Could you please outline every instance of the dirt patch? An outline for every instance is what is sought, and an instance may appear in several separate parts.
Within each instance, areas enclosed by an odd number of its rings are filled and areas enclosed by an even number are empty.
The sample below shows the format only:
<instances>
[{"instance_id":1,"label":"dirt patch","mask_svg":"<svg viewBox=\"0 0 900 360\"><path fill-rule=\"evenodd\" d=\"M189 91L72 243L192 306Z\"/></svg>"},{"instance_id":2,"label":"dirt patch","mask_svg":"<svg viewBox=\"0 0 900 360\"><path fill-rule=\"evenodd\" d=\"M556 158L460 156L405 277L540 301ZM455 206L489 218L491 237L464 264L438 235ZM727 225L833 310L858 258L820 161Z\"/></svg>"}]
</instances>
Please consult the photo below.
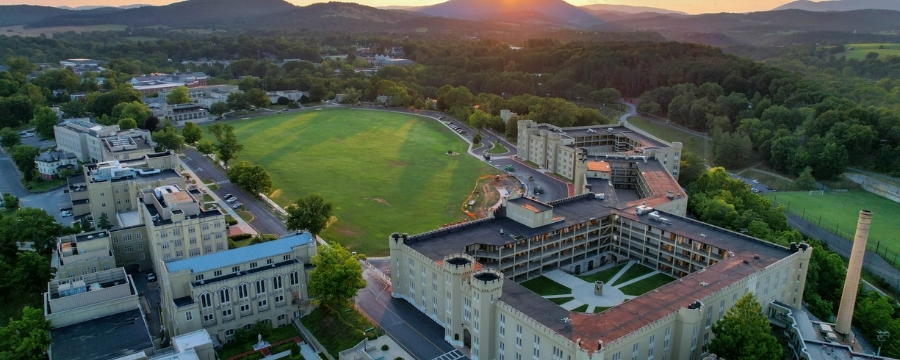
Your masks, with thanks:
<instances>
[{"instance_id":1,"label":"dirt patch","mask_svg":"<svg viewBox=\"0 0 900 360\"><path fill-rule=\"evenodd\" d=\"M400 161L396 161L396 160L390 162L390 165L396 167L406 167L408 164L408 162Z\"/></svg>"},{"instance_id":2,"label":"dirt patch","mask_svg":"<svg viewBox=\"0 0 900 360\"><path fill-rule=\"evenodd\" d=\"M277 189L269 195L270 200L271 199L274 199L279 197L282 195L282 191L281 189Z\"/></svg>"},{"instance_id":3,"label":"dirt patch","mask_svg":"<svg viewBox=\"0 0 900 360\"><path fill-rule=\"evenodd\" d=\"M380 203L384 204L388 206L390 206L390 204L387 200L380 198L374 198L373 200Z\"/></svg>"},{"instance_id":4,"label":"dirt patch","mask_svg":"<svg viewBox=\"0 0 900 360\"><path fill-rule=\"evenodd\" d=\"M344 236L352 237L354 236L358 236L359 234L358 232L351 228L346 226L336 227L335 231Z\"/></svg>"},{"instance_id":5,"label":"dirt patch","mask_svg":"<svg viewBox=\"0 0 900 360\"><path fill-rule=\"evenodd\" d=\"M501 175L489 175L480 177L477 181L474 190L462 205L462 211L468 214L471 218L478 219L487 217L491 208L497 204L500 200L501 194L499 189L504 189L511 194L516 193L521 191L521 183L517 177L506 174Z\"/></svg>"}]
</instances>

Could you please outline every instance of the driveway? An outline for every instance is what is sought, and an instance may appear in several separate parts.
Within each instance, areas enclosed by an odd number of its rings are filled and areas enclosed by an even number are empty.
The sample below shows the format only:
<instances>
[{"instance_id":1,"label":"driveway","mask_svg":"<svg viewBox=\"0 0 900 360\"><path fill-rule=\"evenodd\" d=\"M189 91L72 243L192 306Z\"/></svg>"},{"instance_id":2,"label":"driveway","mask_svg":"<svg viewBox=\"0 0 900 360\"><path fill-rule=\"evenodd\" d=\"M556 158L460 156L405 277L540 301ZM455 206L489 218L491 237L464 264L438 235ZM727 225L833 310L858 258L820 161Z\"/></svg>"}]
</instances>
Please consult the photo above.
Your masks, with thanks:
<instances>
[{"instance_id":1,"label":"driveway","mask_svg":"<svg viewBox=\"0 0 900 360\"><path fill-rule=\"evenodd\" d=\"M417 359L424 360L430 360L456 350L444 340L444 329L439 325L404 300L391 298L391 288L383 282L369 269L365 269L364 274L367 286L357 292L356 303L359 308L378 323L380 327L409 353Z\"/></svg>"},{"instance_id":2,"label":"driveway","mask_svg":"<svg viewBox=\"0 0 900 360\"><path fill-rule=\"evenodd\" d=\"M19 198L23 198L29 194L20 182L19 173L12 159L4 150L0 149L0 194L5 193L9 193Z\"/></svg>"},{"instance_id":3,"label":"driveway","mask_svg":"<svg viewBox=\"0 0 900 360\"><path fill-rule=\"evenodd\" d=\"M525 183L527 191L529 197L533 195L533 190L535 186L540 186L544 189L544 193L536 195L538 200L544 202L548 202L569 197L567 184L553 177L510 158L495 158L488 163L502 171L504 171L506 165L510 165L514 167L516 171L508 173L517 177ZM533 181L527 180L533 176Z\"/></svg>"},{"instance_id":4,"label":"driveway","mask_svg":"<svg viewBox=\"0 0 900 360\"><path fill-rule=\"evenodd\" d=\"M213 166L206 157L191 149L185 148L182 152L187 156L183 161L203 180L211 180L220 187L214 192L220 197L224 197L225 194L231 194L238 198L239 202L243 203L246 210L253 214L254 219L248 223L259 232L264 233L273 234L280 237L291 233L280 220L270 213L269 210L259 203L240 188L230 182L226 176L219 171L217 167Z\"/></svg>"}]
</instances>

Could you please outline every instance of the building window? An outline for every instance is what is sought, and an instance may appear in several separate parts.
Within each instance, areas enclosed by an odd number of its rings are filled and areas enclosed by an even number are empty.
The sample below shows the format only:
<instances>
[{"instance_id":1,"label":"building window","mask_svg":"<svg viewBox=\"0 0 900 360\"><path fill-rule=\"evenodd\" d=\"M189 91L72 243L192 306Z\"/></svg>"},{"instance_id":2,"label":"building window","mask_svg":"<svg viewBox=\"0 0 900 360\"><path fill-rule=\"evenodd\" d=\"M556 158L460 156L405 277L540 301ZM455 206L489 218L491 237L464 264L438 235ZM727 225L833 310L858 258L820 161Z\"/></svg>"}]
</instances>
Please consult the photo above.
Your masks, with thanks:
<instances>
[{"instance_id":1,"label":"building window","mask_svg":"<svg viewBox=\"0 0 900 360\"><path fill-rule=\"evenodd\" d=\"M621 360L621 352L617 352L617 353L613 355L612 360Z\"/></svg>"},{"instance_id":2,"label":"building window","mask_svg":"<svg viewBox=\"0 0 900 360\"><path fill-rule=\"evenodd\" d=\"M639 343L637 343L633 344L632 360L637 360L639 351Z\"/></svg>"},{"instance_id":3,"label":"building window","mask_svg":"<svg viewBox=\"0 0 900 360\"><path fill-rule=\"evenodd\" d=\"M697 346L698 334L699 330L699 326L694 326L693 331L691 345L691 350L695 350Z\"/></svg>"},{"instance_id":4,"label":"building window","mask_svg":"<svg viewBox=\"0 0 900 360\"><path fill-rule=\"evenodd\" d=\"M202 274L195 276L195 281L199 281L204 280L204 275Z\"/></svg>"},{"instance_id":5,"label":"building window","mask_svg":"<svg viewBox=\"0 0 900 360\"><path fill-rule=\"evenodd\" d=\"M208 253L212 252L212 246L210 245L205 245L204 250L207 254Z\"/></svg>"},{"instance_id":6,"label":"building window","mask_svg":"<svg viewBox=\"0 0 900 360\"><path fill-rule=\"evenodd\" d=\"M240 271L240 266L235 266L232 268L232 272L236 272L235 273Z\"/></svg>"},{"instance_id":7,"label":"building window","mask_svg":"<svg viewBox=\"0 0 900 360\"><path fill-rule=\"evenodd\" d=\"M182 258L183 256L183 251L179 250L177 250L176 253L176 258Z\"/></svg>"},{"instance_id":8,"label":"building window","mask_svg":"<svg viewBox=\"0 0 900 360\"><path fill-rule=\"evenodd\" d=\"M137 233L136 231L135 236L137 239L142 239L142 233L138 232ZM128 235L130 235L129 233Z\"/></svg>"},{"instance_id":9,"label":"building window","mask_svg":"<svg viewBox=\"0 0 900 360\"><path fill-rule=\"evenodd\" d=\"M164 261L168 261L171 260L171 253L165 253L163 256Z\"/></svg>"},{"instance_id":10,"label":"building window","mask_svg":"<svg viewBox=\"0 0 900 360\"><path fill-rule=\"evenodd\" d=\"M173 231L173 235L177 236L181 235L181 231L180 228L174 228Z\"/></svg>"},{"instance_id":11,"label":"building window","mask_svg":"<svg viewBox=\"0 0 900 360\"><path fill-rule=\"evenodd\" d=\"M189 226L191 227L188 227L188 233L191 234L195 233L195 228L193 226Z\"/></svg>"},{"instance_id":12,"label":"building window","mask_svg":"<svg viewBox=\"0 0 900 360\"><path fill-rule=\"evenodd\" d=\"M284 295L279 295L275 297L275 302L278 303L283 303L284 301Z\"/></svg>"},{"instance_id":13,"label":"building window","mask_svg":"<svg viewBox=\"0 0 900 360\"><path fill-rule=\"evenodd\" d=\"M208 223L204 223L201 225L203 230L208 230L209 228L209 227Z\"/></svg>"},{"instance_id":14,"label":"building window","mask_svg":"<svg viewBox=\"0 0 900 360\"><path fill-rule=\"evenodd\" d=\"M256 281L256 292L258 295L266 292L266 286L265 288L266 283L265 280L261 279Z\"/></svg>"},{"instance_id":15,"label":"building window","mask_svg":"<svg viewBox=\"0 0 900 360\"><path fill-rule=\"evenodd\" d=\"M190 256L199 256L200 254L200 249L198 248L192 248L194 249L190 249L189 252Z\"/></svg>"},{"instance_id":16,"label":"building window","mask_svg":"<svg viewBox=\"0 0 900 360\"><path fill-rule=\"evenodd\" d=\"M257 267L258 266L257 262L251 262L250 264L250 268L252 269Z\"/></svg>"},{"instance_id":17,"label":"building window","mask_svg":"<svg viewBox=\"0 0 900 360\"><path fill-rule=\"evenodd\" d=\"M214 314L210 313L211 314L205 314L203 317L203 321L205 322L209 322L214 321Z\"/></svg>"},{"instance_id":18,"label":"building window","mask_svg":"<svg viewBox=\"0 0 900 360\"><path fill-rule=\"evenodd\" d=\"M138 249L139 251L143 251L143 244L138 244Z\"/></svg>"},{"instance_id":19,"label":"building window","mask_svg":"<svg viewBox=\"0 0 900 360\"><path fill-rule=\"evenodd\" d=\"M214 276L216 276L217 277L222 275L222 270L217 270L215 271L214 272Z\"/></svg>"},{"instance_id":20,"label":"building window","mask_svg":"<svg viewBox=\"0 0 900 360\"><path fill-rule=\"evenodd\" d=\"M268 259L267 260L267 265L270 265L274 263L274 259L270 259L272 258Z\"/></svg>"},{"instance_id":21,"label":"building window","mask_svg":"<svg viewBox=\"0 0 900 360\"><path fill-rule=\"evenodd\" d=\"M203 241L209 241L211 238L210 234L204 234L202 235Z\"/></svg>"},{"instance_id":22,"label":"building window","mask_svg":"<svg viewBox=\"0 0 900 360\"><path fill-rule=\"evenodd\" d=\"M169 243L167 242L163 242L162 241L161 246L164 249L168 249L169 247Z\"/></svg>"},{"instance_id":23,"label":"building window","mask_svg":"<svg viewBox=\"0 0 900 360\"><path fill-rule=\"evenodd\" d=\"M522 326L518 324L516 324L516 346L517 348L521 348L522 344Z\"/></svg>"},{"instance_id":24,"label":"building window","mask_svg":"<svg viewBox=\"0 0 900 360\"><path fill-rule=\"evenodd\" d=\"M268 307L267 301L267 299L263 299L258 302L258 308Z\"/></svg>"},{"instance_id":25,"label":"building window","mask_svg":"<svg viewBox=\"0 0 900 360\"><path fill-rule=\"evenodd\" d=\"M276 275L273 279L273 288L274 290L278 290L282 288L282 278L280 275Z\"/></svg>"},{"instance_id":26,"label":"building window","mask_svg":"<svg viewBox=\"0 0 900 360\"><path fill-rule=\"evenodd\" d=\"M534 335L533 354L533 358L535 359L539 359L540 357L540 338L538 335Z\"/></svg>"},{"instance_id":27,"label":"building window","mask_svg":"<svg viewBox=\"0 0 900 360\"><path fill-rule=\"evenodd\" d=\"M229 329L225 331L226 338L234 335L235 331L234 329Z\"/></svg>"},{"instance_id":28,"label":"building window","mask_svg":"<svg viewBox=\"0 0 900 360\"><path fill-rule=\"evenodd\" d=\"M230 308L223 310L222 313L223 318L226 318L232 316L233 313L231 308Z\"/></svg>"},{"instance_id":29,"label":"building window","mask_svg":"<svg viewBox=\"0 0 900 360\"><path fill-rule=\"evenodd\" d=\"M128 253L135 251L133 245L126 245L124 248L125 252Z\"/></svg>"},{"instance_id":30,"label":"building window","mask_svg":"<svg viewBox=\"0 0 900 360\"><path fill-rule=\"evenodd\" d=\"M500 337L503 337L505 334L505 314L500 314L499 317L499 333Z\"/></svg>"},{"instance_id":31,"label":"building window","mask_svg":"<svg viewBox=\"0 0 900 360\"><path fill-rule=\"evenodd\" d=\"M248 304L244 304L240 306L240 312L243 313L250 311L250 305Z\"/></svg>"},{"instance_id":32,"label":"building window","mask_svg":"<svg viewBox=\"0 0 900 360\"><path fill-rule=\"evenodd\" d=\"M498 360L504 360L504 355L505 357L504 351L505 353L505 347L503 342L499 342L498 355Z\"/></svg>"},{"instance_id":33,"label":"building window","mask_svg":"<svg viewBox=\"0 0 900 360\"><path fill-rule=\"evenodd\" d=\"M113 243L116 244L118 243L118 235L114 235L113 238Z\"/></svg>"},{"instance_id":34,"label":"building window","mask_svg":"<svg viewBox=\"0 0 900 360\"><path fill-rule=\"evenodd\" d=\"M174 240L174 246L179 246L179 247L183 245L183 243L182 239L178 239Z\"/></svg>"},{"instance_id":35,"label":"building window","mask_svg":"<svg viewBox=\"0 0 900 360\"><path fill-rule=\"evenodd\" d=\"M187 321L191 321L192 319L192 313L193 312L189 311L185 313L185 317Z\"/></svg>"},{"instance_id":36,"label":"building window","mask_svg":"<svg viewBox=\"0 0 900 360\"><path fill-rule=\"evenodd\" d=\"M647 360L651 360L653 358L655 343L655 334L650 336L648 348L648 353Z\"/></svg>"},{"instance_id":37,"label":"building window","mask_svg":"<svg viewBox=\"0 0 900 360\"><path fill-rule=\"evenodd\" d=\"M667 351L669 349L669 345L671 336L671 327L667 327L665 333L663 348L664 351Z\"/></svg>"},{"instance_id":38,"label":"building window","mask_svg":"<svg viewBox=\"0 0 900 360\"><path fill-rule=\"evenodd\" d=\"M191 244L196 244L197 242L197 241L196 237L190 237L189 242Z\"/></svg>"},{"instance_id":39,"label":"building window","mask_svg":"<svg viewBox=\"0 0 900 360\"><path fill-rule=\"evenodd\" d=\"M295 271L291 272L289 277L290 279L290 284L291 286L298 285L299 283L299 273L300 272Z\"/></svg>"},{"instance_id":40,"label":"building window","mask_svg":"<svg viewBox=\"0 0 900 360\"><path fill-rule=\"evenodd\" d=\"M229 303L230 301L230 290L227 288L222 288L219 293L220 299L220 303Z\"/></svg>"},{"instance_id":41,"label":"building window","mask_svg":"<svg viewBox=\"0 0 900 360\"><path fill-rule=\"evenodd\" d=\"M224 249L224 244L220 242L216 244L216 250L219 251Z\"/></svg>"},{"instance_id":42,"label":"building window","mask_svg":"<svg viewBox=\"0 0 900 360\"><path fill-rule=\"evenodd\" d=\"M238 286L239 297L240 299L244 299L249 297L248 285L245 283L243 283Z\"/></svg>"},{"instance_id":43,"label":"building window","mask_svg":"<svg viewBox=\"0 0 900 360\"><path fill-rule=\"evenodd\" d=\"M713 311L712 307L708 307L710 308L707 308L706 320L705 321L705 326L707 329L710 328L711 325L712 309Z\"/></svg>"}]
</instances>

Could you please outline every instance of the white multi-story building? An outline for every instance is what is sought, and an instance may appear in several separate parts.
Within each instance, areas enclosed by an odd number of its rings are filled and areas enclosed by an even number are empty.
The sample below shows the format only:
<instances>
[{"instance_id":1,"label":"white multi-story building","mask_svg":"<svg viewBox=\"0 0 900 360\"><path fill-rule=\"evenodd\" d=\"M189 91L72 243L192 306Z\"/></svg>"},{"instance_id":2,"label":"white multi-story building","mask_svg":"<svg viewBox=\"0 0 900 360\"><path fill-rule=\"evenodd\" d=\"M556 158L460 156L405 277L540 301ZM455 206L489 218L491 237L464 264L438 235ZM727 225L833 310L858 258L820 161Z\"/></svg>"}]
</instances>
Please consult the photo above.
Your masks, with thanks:
<instances>
[{"instance_id":1,"label":"white multi-story building","mask_svg":"<svg viewBox=\"0 0 900 360\"><path fill-rule=\"evenodd\" d=\"M53 128L58 150L75 154L79 161L86 162L97 162L115 160L123 160L139 158L146 154L153 153L155 145L149 131L141 129L120 130L118 125L106 126L91 122L88 118L68 119Z\"/></svg>"},{"instance_id":2,"label":"white multi-story building","mask_svg":"<svg viewBox=\"0 0 900 360\"><path fill-rule=\"evenodd\" d=\"M62 170L75 170L78 165L78 158L73 152L50 150L42 153L35 157L35 161L38 170L42 178L49 180L54 179Z\"/></svg>"},{"instance_id":3,"label":"white multi-story building","mask_svg":"<svg viewBox=\"0 0 900 360\"><path fill-rule=\"evenodd\" d=\"M249 328L259 322L268 322L274 327L290 324L292 319L300 316L311 309L307 290L308 272L311 268L310 261L316 253L316 244L308 233L300 233L279 239L217 253L159 264L162 289L161 307L167 331L174 336L205 328L217 342L231 342L236 329Z\"/></svg>"}]
</instances>

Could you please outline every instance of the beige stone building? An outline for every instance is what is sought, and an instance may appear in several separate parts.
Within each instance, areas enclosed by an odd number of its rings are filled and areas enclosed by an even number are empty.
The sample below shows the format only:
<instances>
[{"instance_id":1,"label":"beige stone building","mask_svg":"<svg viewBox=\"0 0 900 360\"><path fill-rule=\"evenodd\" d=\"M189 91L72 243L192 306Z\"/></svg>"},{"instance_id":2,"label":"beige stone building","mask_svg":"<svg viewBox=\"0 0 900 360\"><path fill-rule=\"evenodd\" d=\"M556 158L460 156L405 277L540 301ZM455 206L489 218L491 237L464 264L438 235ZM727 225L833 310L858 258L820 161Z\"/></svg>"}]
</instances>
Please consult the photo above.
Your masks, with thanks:
<instances>
[{"instance_id":1,"label":"beige stone building","mask_svg":"<svg viewBox=\"0 0 900 360\"><path fill-rule=\"evenodd\" d=\"M155 347L150 335L144 310L140 305L139 294L130 276L121 267L52 281L48 285L48 290L44 295L44 316L51 324L50 334L53 341L48 353L50 360L111 359L134 353L152 352Z\"/></svg>"},{"instance_id":2,"label":"beige stone building","mask_svg":"<svg viewBox=\"0 0 900 360\"><path fill-rule=\"evenodd\" d=\"M170 261L206 254L227 249L227 228L224 215L218 208L205 208L201 201L202 193L189 185L179 173L176 155L171 152L146 154L138 159L103 162L86 166L83 175L69 178L69 194L74 217L90 216L96 225L104 213L112 226L107 239L116 261L116 266L127 268L129 272L153 269L155 259Z\"/></svg>"},{"instance_id":3,"label":"beige stone building","mask_svg":"<svg viewBox=\"0 0 900 360\"><path fill-rule=\"evenodd\" d=\"M561 128L553 125L536 123L531 120L518 120L517 158L537 164L541 168L560 175L571 180L575 179L575 165L583 150L587 158L598 160L612 159L625 160L656 161L663 165L667 172L677 179L678 175L682 144L678 142L670 144L627 124L623 125L609 125Z\"/></svg>"},{"instance_id":4,"label":"beige stone building","mask_svg":"<svg viewBox=\"0 0 900 360\"><path fill-rule=\"evenodd\" d=\"M153 142L149 131L141 129L120 130L118 125L106 126L91 122L87 117L77 119L68 119L59 125L53 126L58 150L67 152L74 153L80 162L96 162L135 159L154 152L155 143Z\"/></svg>"},{"instance_id":5,"label":"beige stone building","mask_svg":"<svg viewBox=\"0 0 900 360\"><path fill-rule=\"evenodd\" d=\"M546 204L527 198L506 199L491 218L414 235L393 234L390 238L392 296L406 300L445 328L445 341L468 349L470 359L520 360L525 359L581 360L594 359L614 360L633 359L691 360L704 358L703 346L713 338L711 327L742 295L753 293L766 310L774 303L800 307L811 249L806 243L783 247L684 217L687 198L662 161L638 159L607 159L607 165L579 163L596 174L584 185L592 191ZM637 262L677 280L598 313L569 311L518 284L558 269L574 275L627 260ZM597 190L607 191L602 197Z\"/></svg>"},{"instance_id":6,"label":"beige stone building","mask_svg":"<svg viewBox=\"0 0 900 360\"><path fill-rule=\"evenodd\" d=\"M140 204L138 208L141 221L145 225L150 238L151 255L155 261L169 262L227 250L227 226L224 215L218 208L205 209L202 203L190 192L173 185L140 190L139 195Z\"/></svg>"},{"instance_id":7,"label":"beige stone building","mask_svg":"<svg viewBox=\"0 0 900 360\"><path fill-rule=\"evenodd\" d=\"M57 268L56 279L66 279L113 269L118 267L110 243L110 235L104 230L65 236L59 238L56 248L51 258L51 266Z\"/></svg>"},{"instance_id":8,"label":"beige stone building","mask_svg":"<svg viewBox=\"0 0 900 360\"><path fill-rule=\"evenodd\" d=\"M308 272L311 268L310 260L316 253L316 244L308 233L299 233L284 238L227 251L159 264L162 290L162 314L168 333L174 336L205 328L216 342L229 342L233 339L234 331L241 328L249 328L258 322L268 322L274 327L289 325L292 319L311 310L307 288Z\"/></svg>"}]
</instances>

